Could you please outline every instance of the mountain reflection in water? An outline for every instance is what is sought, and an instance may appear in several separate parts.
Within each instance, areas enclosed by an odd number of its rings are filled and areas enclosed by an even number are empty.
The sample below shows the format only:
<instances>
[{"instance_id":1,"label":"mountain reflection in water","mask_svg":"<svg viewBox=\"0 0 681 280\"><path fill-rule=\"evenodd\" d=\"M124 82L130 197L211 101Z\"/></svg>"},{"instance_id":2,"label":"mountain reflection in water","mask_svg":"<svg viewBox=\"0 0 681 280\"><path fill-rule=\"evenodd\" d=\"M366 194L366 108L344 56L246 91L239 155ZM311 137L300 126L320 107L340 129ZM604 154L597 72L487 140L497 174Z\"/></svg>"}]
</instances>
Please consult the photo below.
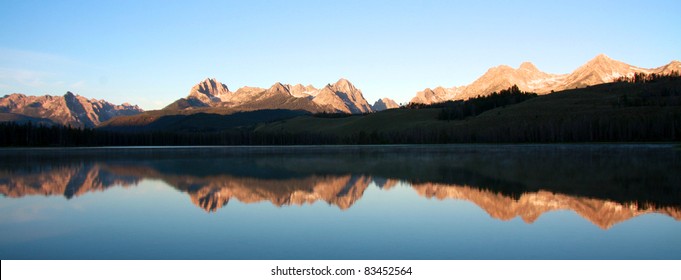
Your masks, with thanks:
<instances>
[{"instance_id":1,"label":"mountain reflection in water","mask_svg":"<svg viewBox=\"0 0 681 280\"><path fill-rule=\"evenodd\" d=\"M189 196L192 203L208 212L223 211L230 200L235 199L243 203L269 202L277 206L313 204L322 201L344 210L353 206L372 183L382 189L387 190L401 184L411 187L418 195L428 198L465 200L474 203L495 219L508 220L519 217L529 224L548 211L571 210L604 230L641 214L660 213L681 221L681 153L668 147L606 146L484 146L434 147L407 146L386 148L361 147L316 149L296 148L268 149L261 148L147 149L116 149L24 151L4 151L5 160L0 163L0 193L7 197L16 198L33 195L74 197L115 187L131 187L146 179L160 180Z\"/></svg>"}]
</instances>

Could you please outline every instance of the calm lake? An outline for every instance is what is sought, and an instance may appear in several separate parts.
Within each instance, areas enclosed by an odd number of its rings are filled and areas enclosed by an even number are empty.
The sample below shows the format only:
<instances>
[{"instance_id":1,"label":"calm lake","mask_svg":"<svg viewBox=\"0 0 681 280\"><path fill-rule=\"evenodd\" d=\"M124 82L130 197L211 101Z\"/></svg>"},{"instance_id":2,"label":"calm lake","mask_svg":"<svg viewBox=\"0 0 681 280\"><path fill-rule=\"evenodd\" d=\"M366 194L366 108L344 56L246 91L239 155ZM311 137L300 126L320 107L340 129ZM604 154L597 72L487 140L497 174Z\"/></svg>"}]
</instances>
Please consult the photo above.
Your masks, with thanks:
<instances>
[{"instance_id":1,"label":"calm lake","mask_svg":"<svg viewBox=\"0 0 681 280\"><path fill-rule=\"evenodd\" d=\"M640 145L479 145L401 146L128 148L0 149L0 259L681 259L681 149L674 145Z\"/></svg>"}]
</instances>

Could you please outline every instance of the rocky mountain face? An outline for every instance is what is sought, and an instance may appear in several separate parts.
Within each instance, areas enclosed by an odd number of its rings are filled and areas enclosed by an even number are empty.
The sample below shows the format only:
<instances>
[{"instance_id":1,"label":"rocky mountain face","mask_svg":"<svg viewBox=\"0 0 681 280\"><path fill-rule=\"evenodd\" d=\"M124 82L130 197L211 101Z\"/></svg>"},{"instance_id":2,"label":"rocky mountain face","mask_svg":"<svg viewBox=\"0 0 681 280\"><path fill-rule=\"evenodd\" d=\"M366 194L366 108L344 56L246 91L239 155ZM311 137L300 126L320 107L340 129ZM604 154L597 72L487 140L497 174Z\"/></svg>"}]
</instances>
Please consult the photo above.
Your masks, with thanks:
<instances>
[{"instance_id":1,"label":"rocky mountain face","mask_svg":"<svg viewBox=\"0 0 681 280\"><path fill-rule=\"evenodd\" d=\"M125 103L121 105L115 105L103 100L90 99L68 92L63 96L29 96L21 94L11 94L0 98L0 113L10 114L16 118L15 121L19 121L22 119L33 119L48 120L54 123L64 125L69 125L73 127L80 127L91 128L96 126L105 121L117 116L127 116L141 113L143 110L136 106Z\"/></svg>"},{"instance_id":2,"label":"rocky mountain face","mask_svg":"<svg viewBox=\"0 0 681 280\"><path fill-rule=\"evenodd\" d=\"M319 89L318 89L311 85L304 86L300 84L295 84L297 85L288 85L288 88L291 94L295 97L303 98L307 98L316 96L319 92Z\"/></svg>"},{"instance_id":3,"label":"rocky mountain face","mask_svg":"<svg viewBox=\"0 0 681 280\"><path fill-rule=\"evenodd\" d=\"M578 88L611 82L620 77L632 77L635 73L660 74L669 74L673 71L681 72L681 62L673 61L666 65L656 68L650 69L633 66L610 58L602 54L597 56L569 74L553 74L542 72L530 62L523 62L518 69L503 65L492 68L471 84L464 86L449 88L438 87L432 90L428 88L418 93L410 102L415 103L431 104L450 100L463 100L479 96L483 96L517 85L520 90L542 94L568 89Z\"/></svg>"},{"instance_id":4,"label":"rocky mountain face","mask_svg":"<svg viewBox=\"0 0 681 280\"><path fill-rule=\"evenodd\" d=\"M378 100L371 106L371 107L374 112L382 111L385 110L390 109L399 108L399 104L398 104L393 100L389 98L382 98Z\"/></svg>"},{"instance_id":5,"label":"rocky mountain face","mask_svg":"<svg viewBox=\"0 0 681 280\"><path fill-rule=\"evenodd\" d=\"M425 90L418 92L414 98L412 98L411 103L419 103L426 104L437 103L455 99L457 95L461 93L465 87L453 87L451 88L437 87L433 89L427 88Z\"/></svg>"},{"instance_id":6,"label":"rocky mountain face","mask_svg":"<svg viewBox=\"0 0 681 280\"><path fill-rule=\"evenodd\" d=\"M253 87L243 87L234 92L230 92L227 86L214 79L206 79L193 87L188 97L180 99L169 105L164 109L175 110L181 110L205 107L219 107L232 108L238 110L286 109L310 111L314 113L319 112L364 113L372 111L371 107L363 96L361 91L344 78L333 84L329 84L320 90L311 85L305 86L300 84L292 85L276 83L268 89Z\"/></svg>"},{"instance_id":7,"label":"rocky mountain face","mask_svg":"<svg viewBox=\"0 0 681 280\"><path fill-rule=\"evenodd\" d=\"M213 78L209 78L194 86L190 91L188 98L192 98L200 101L205 104L214 104L222 102L228 99L231 93L226 85L219 82Z\"/></svg>"},{"instance_id":8,"label":"rocky mountain face","mask_svg":"<svg viewBox=\"0 0 681 280\"><path fill-rule=\"evenodd\" d=\"M313 97L312 101L318 104L331 106L333 108L338 112L357 114L370 112L372 111L370 106L363 96L362 92L356 88L346 79L341 79L334 84L329 84L319 91L317 95Z\"/></svg>"}]
</instances>

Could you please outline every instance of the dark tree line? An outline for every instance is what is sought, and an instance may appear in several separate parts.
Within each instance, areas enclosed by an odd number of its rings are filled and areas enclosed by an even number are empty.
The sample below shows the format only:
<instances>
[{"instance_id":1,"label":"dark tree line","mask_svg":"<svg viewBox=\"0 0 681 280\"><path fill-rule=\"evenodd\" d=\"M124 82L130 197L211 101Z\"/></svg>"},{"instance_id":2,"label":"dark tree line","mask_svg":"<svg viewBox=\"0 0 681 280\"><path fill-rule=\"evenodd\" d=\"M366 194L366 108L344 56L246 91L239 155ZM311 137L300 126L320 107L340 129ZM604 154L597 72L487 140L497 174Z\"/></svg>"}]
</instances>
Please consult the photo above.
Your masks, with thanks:
<instances>
[{"instance_id":1,"label":"dark tree line","mask_svg":"<svg viewBox=\"0 0 681 280\"><path fill-rule=\"evenodd\" d=\"M652 117L631 116L627 117L617 116L586 116L579 118L572 118L541 120L531 122L523 120L499 124L487 127L479 127L466 125L446 127L441 129L417 128L395 132L361 131L353 134L343 139L342 144L438 144L461 143L566 143L589 142L668 142L681 141L681 111L667 114L662 114Z\"/></svg>"},{"instance_id":2,"label":"dark tree line","mask_svg":"<svg viewBox=\"0 0 681 280\"><path fill-rule=\"evenodd\" d=\"M316 113L312 114L313 117L320 118L345 118L355 116L364 116L372 114L374 112L358 113L354 114L350 113L340 112L332 112L334 113L326 112L319 112L321 113Z\"/></svg>"},{"instance_id":3,"label":"dark tree line","mask_svg":"<svg viewBox=\"0 0 681 280\"><path fill-rule=\"evenodd\" d=\"M668 74L659 74L653 73L649 74L645 73L636 73L630 77L623 76L618 78L613 82L639 83L649 83L665 81L672 81L681 79L681 74L677 71L672 71Z\"/></svg>"},{"instance_id":4,"label":"dark tree line","mask_svg":"<svg viewBox=\"0 0 681 280\"><path fill-rule=\"evenodd\" d=\"M30 122L25 124L7 123L0 123L0 146L11 147L52 147L93 146L174 146L215 145L302 145L325 144L338 144L338 138L323 135L303 133L260 133L247 130L236 129L217 132L179 132L165 131L143 132L126 132L59 126L34 125Z\"/></svg>"},{"instance_id":5,"label":"dark tree line","mask_svg":"<svg viewBox=\"0 0 681 280\"><path fill-rule=\"evenodd\" d=\"M319 118L344 118L353 116L353 114L346 113L342 112L331 113L327 112L320 112L322 113L317 113L313 114L314 117Z\"/></svg>"},{"instance_id":6,"label":"dark tree line","mask_svg":"<svg viewBox=\"0 0 681 280\"><path fill-rule=\"evenodd\" d=\"M178 132L120 132L59 126L49 126L26 124L0 123L0 146L8 147L59 147L82 146L184 146L207 145L326 145L349 144L435 144L458 143L529 143L606 142L658 141L681 141L681 111L651 116L638 116L634 115L626 117L596 116L584 116L580 118L551 119L532 121L512 121L483 128L467 125L438 128L421 127L394 131L361 131L341 136L330 134L298 133L264 133L247 130L231 130L219 132L188 133Z\"/></svg>"},{"instance_id":7,"label":"dark tree line","mask_svg":"<svg viewBox=\"0 0 681 280\"><path fill-rule=\"evenodd\" d=\"M681 88L671 86L673 87L663 87L656 90L644 90L636 92L633 94L624 94L619 97L615 106L620 107L658 106L662 107L667 106L681 106ZM681 80L681 77L677 71L672 71L669 75L638 73L631 77L620 77L615 82L635 84L651 84L661 82L676 81Z\"/></svg>"},{"instance_id":8,"label":"dark tree line","mask_svg":"<svg viewBox=\"0 0 681 280\"><path fill-rule=\"evenodd\" d=\"M487 111L500 107L516 104L532 98L537 97L536 93L523 92L515 85L507 89L492 93L486 96L479 96L467 100L447 101L439 103L427 104L411 103L404 107L411 109L442 108L438 116L438 120L462 120L468 117L475 116Z\"/></svg>"}]
</instances>

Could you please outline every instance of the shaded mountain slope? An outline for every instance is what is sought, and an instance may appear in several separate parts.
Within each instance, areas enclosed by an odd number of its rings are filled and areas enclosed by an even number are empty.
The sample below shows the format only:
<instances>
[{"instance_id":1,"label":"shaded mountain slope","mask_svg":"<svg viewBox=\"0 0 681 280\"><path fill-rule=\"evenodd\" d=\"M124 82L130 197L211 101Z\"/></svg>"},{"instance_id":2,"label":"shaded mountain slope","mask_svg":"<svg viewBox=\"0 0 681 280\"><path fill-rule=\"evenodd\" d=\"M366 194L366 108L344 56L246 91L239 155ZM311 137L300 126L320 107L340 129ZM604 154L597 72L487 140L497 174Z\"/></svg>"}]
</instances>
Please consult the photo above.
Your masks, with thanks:
<instances>
[{"instance_id":1,"label":"shaded mountain slope","mask_svg":"<svg viewBox=\"0 0 681 280\"><path fill-rule=\"evenodd\" d=\"M272 122L310 114L306 111L280 110L264 110L237 112L230 114L222 114L199 112L183 115L161 115L149 119L149 121L141 124L137 124L124 119L120 119L103 124L100 129L116 131L136 132L143 131L191 132L208 132L242 128L247 129L258 124ZM137 116L133 121L140 120L141 117Z\"/></svg>"}]
</instances>

